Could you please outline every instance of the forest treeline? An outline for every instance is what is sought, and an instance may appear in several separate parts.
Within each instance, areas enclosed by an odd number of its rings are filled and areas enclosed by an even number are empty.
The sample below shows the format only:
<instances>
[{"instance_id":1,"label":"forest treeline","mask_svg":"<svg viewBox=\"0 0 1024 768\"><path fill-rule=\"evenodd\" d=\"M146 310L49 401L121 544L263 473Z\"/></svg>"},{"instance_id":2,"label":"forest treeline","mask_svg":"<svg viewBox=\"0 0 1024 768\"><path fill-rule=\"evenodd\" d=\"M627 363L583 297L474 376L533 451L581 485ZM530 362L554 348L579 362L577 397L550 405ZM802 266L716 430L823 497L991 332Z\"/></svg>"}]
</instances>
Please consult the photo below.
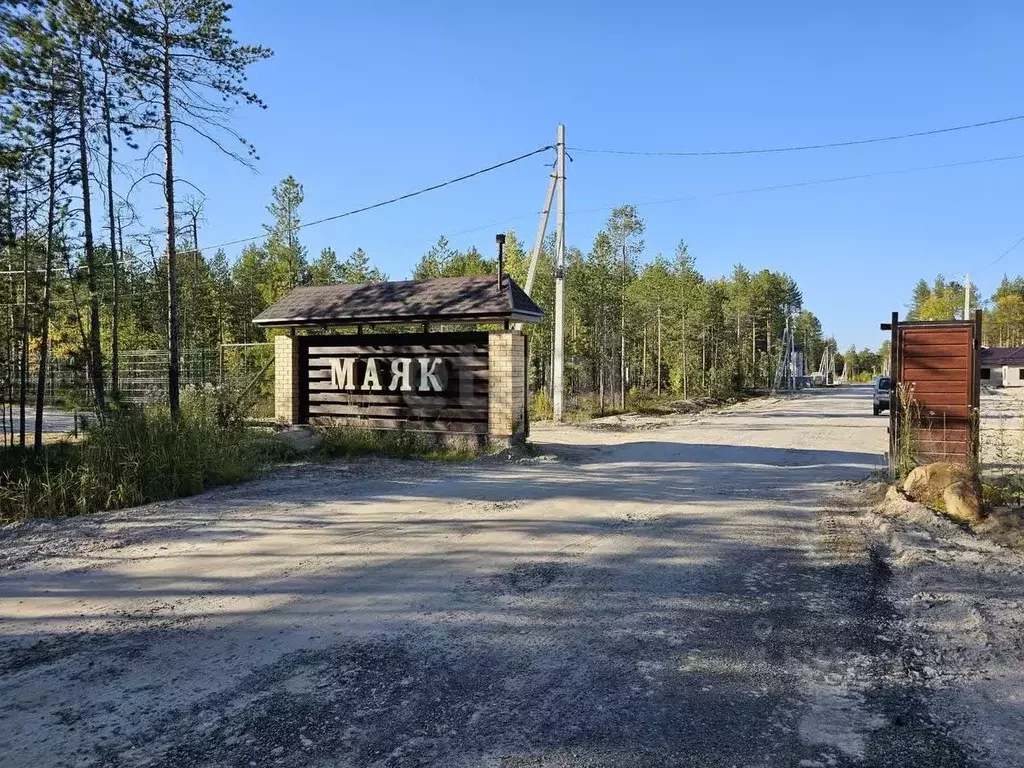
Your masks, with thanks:
<instances>
[{"instance_id":1,"label":"forest treeline","mask_svg":"<svg viewBox=\"0 0 1024 768\"><path fill-rule=\"evenodd\" d=\"M1015 347L1024 345L1024 276L1011 277L1004 275L997 289L990 297L982 298L974 284L970 285L972 309L981 306L983 311L982 332L982 345L992 347ZM922 278L914 287L907 317L911 320L946 320L963 319L965 282L947 278L940 274L930 283Z\"/></svg>"},{"instance_id":2,"label":"forest treeline","mask_svg":"<svg viewBox=\"0 0 1024 768\"><path fill-rule=\"evenodd\" d=\"M123 357L127 350L165 350L168 406L176 418L183 352L266 340L266 332L252 325L252 317L296 285L387 280L387 276L360 247L309 254L301 238L303 187L294 177L284 178L270 191L264 237L233 253L204 247L204 198L174 171L177 153L190 142L210 143L236 162L254 163L256 150L231 125L235 108L264 106L245 83L248 67L272 55L266 48L239 43L230 32L228 3L201 0L0 0L0 25L5 43L0 53L0 382L8 407L43 412L47 374L54 360L78 374L88 401L101 408L122 390ZM566 376L569 406L622 407L629 397L724 394L771 384L789 317L812 371L833 339L827 339L793 279L782 272L735 267L727 277L706 277L682 240L673 254L649 254L644 243L644 222L634 205L617 207L591 244L566 247ZM555 244L549 238L542 249L533 296L548 314L542 323L529 328L533 387L542 394L551 384ZM460 251L442 237L412 268L413 277L489 274L497 269L492 245ZM509 272L525 285L529 248L510 231L505 253ZM146 185L156 185L162 198L160 227L138 213L140 192ZM869 366L868 353L852 353L853 368Z\"/></svg>"},{"instance_id":3,"label":"forest treeline","mask_svg":"<svg viewBox=\"0 0 1024 768\"><path fill-rule=\"evenodd\" d=\"M36 449L41 445L42 413L50 348L77 335L77 355L86 371L94 404L102 411L119 386L119 352L135 330L144 333L151 326L153 294L137 286L137 259L129 256L127 243L138 220L131 203L140 184L157 183L163 198L163 225L146 244L154 272L142 282L163 281L165 320L153 329L165 334L169 407L172 418L178 420L183 319L182 286L188 283L187 261L197 273L207 269L200 254L183 251L189 211L195 233L199 206L182 209L179 192L188 182L175 174L175 158L184 143L207 142L240 162L252 162L256 151L230 124L236 106L263 107L261 99L246 86L247 68L272 54L261 46L240 44L230 31L229 4L218 0L0 0L0 248L5 256L7 325L4 349L8 399L17 387L23 426L30 365L36 366ZM199 326L199 304L191 306L193 327Z\"/></svg>"}]
</instances>

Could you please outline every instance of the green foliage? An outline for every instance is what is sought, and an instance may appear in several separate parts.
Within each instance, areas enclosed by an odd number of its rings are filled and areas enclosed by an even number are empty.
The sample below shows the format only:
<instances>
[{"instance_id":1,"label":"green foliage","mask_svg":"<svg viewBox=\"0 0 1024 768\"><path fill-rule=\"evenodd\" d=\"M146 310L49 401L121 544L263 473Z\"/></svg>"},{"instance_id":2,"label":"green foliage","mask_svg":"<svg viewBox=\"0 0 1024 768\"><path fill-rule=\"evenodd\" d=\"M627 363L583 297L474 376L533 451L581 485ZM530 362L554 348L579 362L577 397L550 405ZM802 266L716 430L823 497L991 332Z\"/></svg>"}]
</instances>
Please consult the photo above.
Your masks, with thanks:
<instances>
[{"instance_id":1,"label":"green foliage","mask_svg":"<svg viewBox=\"0 0 1024 768\"><path fill-rule=\"evenodd\" d=\"M871 380L873 376L880 375L883 369L883 363L888 358L887 345L883 345L883 352L877 352L863 347L859 352L852 344L847 351L837 358L837 368L841 369L845 366L847 380L853 382L866 382Z\"/></svg>"},{"instance_id":2,"label":"green foliage","mask_svg":"<svg viewBox=\"0 0 1024 768\"><path fill-rule=\"evenodd\" d=\"M907 427L918 420L920 408L914 396L914 386L900 381L895 392L900 413L900 423L904 426L898 433L896 443L896 459L894 468L897 479L902 482L917 465L917 452L918 448L914 436L914 430Z\"/></svg>"},{"instance_id":3,"label":"green foliage","mask_svg":"<svg viewBox=\"0 0 1024 768\"><path fill-rule=\"evenodd\" d=\"M914 287L910 308L907 316L907 320L948 320L963 319L964 296L965 290L964 284L946 279L943 275L938 275L931 286L924 280L920 280ZM976 289L972 287L972 296L977 297ZM972 305L978 303L973 300Z\"/></svg>"},{"instance_id":4,"label":"green foliage","mask_svg":"<svg viewBox=\"0 0 1024 768\"><path fill-rule=\"evenodd\" d=\"M297 230L301 223L298 210L304 200L303 186L289 175L271 190L272 200L266 209L274 218L273 224L265 227L268 233L265 249L267 256L263 269L264 298L271 304L299 283L306 268L306 248L298 241Z\"/></svg>"},{"instance_id":5,"label":"green foliage","mask_svg":"<svg viewBox=\"0 0 1024 768\"><path fill-rule=\"evenodd\" d=\"M645 263L642 258L644 224L632 206L621 206L614 211L604 231L598 233L587 255L570 249L567 258L567 340L570 386L579 395L597 393L597 412L625 407L619 400L623 326L629 391L636 393L633 401L661 392L687 397L727 394L769 384L777 364L787 315L801 307L802 296L790 276L766 270L754 274L738 264L729 277L710 279L700 273L686 243L680 242L673 259L658 254ZM531 331L534 387L542 387L549 379L550 304L541 303L549 313L543 324ZM824 343L819 322L808 312L801 316L799 341L811 344L811 355L819 359Z\"/></svg>"},{"instance_id":6,"label":"green foliage","mask_svg":"<svg viewBox=\"0 0 1024 768\"><path fill-rule=\"evenodd\" d=\"M375 430L326 425L317 428L317 433L322 439L319 453L328 458L353 458L371 455L410 459L414 458L447 461L469 460L480 455L480 450L475 437L445 436L428 433L398 430Z\"/></svg>"},{"instance_id":7,"label":"green foliage","mask_svg":"<svg viewBox=\"0 0 1024 768\"><path fill-rule=\"evenodd\" d=\"M440 237L438 241L421 259L413 271L413 279L491 275L496 274L497 262L484 257L472 246L466 253L451 248L446 238Z\"/></svg>"},{"instance_id":8,"label":"green foliage","mask_svg":"<svg viewBox=\"0 0 1024 768\"><path fill-rule=\"evenodd\" d=\"M1012 277L1004 276L999 286L989 302L984 314L983 323L983 341L987 346L1012 347L1024 344L1024 277Z\"/></svg>"},{"instance_id":9,"label":"green foliage","mask_svg":"<svg viewBox=\"0 0 1024 768\"><path fill-rule=\"evenodd\" d=\"M371 283L388 281L388 276L379 269L371 265L369 256L361 248L357 248L339 267L339 282L346 283Z\"/></svg>"},{"instance_id":10,"label":"green foliage","mask_svg":"<svg viewBox=\"0 0 1024 768\"><path fill-rule=\"evenodd\" d=\"M553 415L553 403L548 389L541 389L531 393L531 398L528 408L531 420L550 420Z\"/></svg>"},{"instance_id":11,"label":"green foliage","mask_svg":"<svg viewBox=\"0 0 1024 768\"><path fill-rule=\"evenodd\" d=\"M181 420L174 422L166 408L115 407L87 427L82 441L49 446L38 458L8 454L0 485L0 523L28 516L64 516L123 507L195 494L209 487L245 480L265 466L288 457L286 446L239 424L240 420L226 414L221 400L210 393L193 393L183 398Z\"/></svg>"}]
</instances>

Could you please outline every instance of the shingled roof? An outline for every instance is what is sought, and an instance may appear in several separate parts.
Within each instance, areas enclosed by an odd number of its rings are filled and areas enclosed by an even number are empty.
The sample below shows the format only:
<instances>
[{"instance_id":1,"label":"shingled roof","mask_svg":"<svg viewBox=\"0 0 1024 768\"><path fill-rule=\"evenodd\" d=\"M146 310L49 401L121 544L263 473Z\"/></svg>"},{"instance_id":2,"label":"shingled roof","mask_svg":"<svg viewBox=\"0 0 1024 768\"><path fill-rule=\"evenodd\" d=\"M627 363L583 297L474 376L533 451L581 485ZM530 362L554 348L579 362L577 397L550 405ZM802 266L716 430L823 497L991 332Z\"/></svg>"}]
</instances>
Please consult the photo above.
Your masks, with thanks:
<instances>
[{"instance_id":1,"label":"shingled roof","mask_svg":"<svg viewBox=\"0 0 1024 768\"><path fill-rule=\"evenodd\" d=\"M480 323L491 322L538 322L545 314L510 277L505 276L499 290L496 276L479 276L358 284L343 284L297 287L253 319L260 326L281 327L417 322Z\"/></svg>"},{"instance_id":2,"label":"shingled roof","mask_svg":"<svg viewBox=\"0 0 1024 768\"><path fill-rule=\"evenodd\" d=\"M990 367L1006 365L1017 366L1024 366L1024 347L1005 348L999 347L992 347L990 348L982 347L980 351L980 364L984 367Z\"/></svg>"}]
</instances>

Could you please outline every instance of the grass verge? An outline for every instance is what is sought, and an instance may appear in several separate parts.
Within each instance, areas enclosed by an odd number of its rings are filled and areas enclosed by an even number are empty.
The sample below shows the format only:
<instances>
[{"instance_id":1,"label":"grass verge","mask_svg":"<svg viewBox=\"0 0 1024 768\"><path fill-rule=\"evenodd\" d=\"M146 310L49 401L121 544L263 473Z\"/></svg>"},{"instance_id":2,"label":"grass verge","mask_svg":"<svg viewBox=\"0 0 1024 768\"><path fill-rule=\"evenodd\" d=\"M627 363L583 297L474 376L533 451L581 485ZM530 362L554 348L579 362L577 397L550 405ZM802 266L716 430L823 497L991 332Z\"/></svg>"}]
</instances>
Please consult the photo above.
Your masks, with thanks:
<instances>
[{"instance_id":1,"label":"grass verge","mask_svg":"<svg viewBox=\"0 0 1024 768\"><path fill-rule=\"evenodd\" d=\"M39 455L23 450L6 451L0 464L0 524L27 517L60 517L131 506L195 494L212 487L248 479L264 467L289 458L292 450L267 435L246 427L239 419L227 419L214 398L200 394L183 397L181 420L173 423L166 409L117 406L86 427L81 440L47 445Z\"/></svg>"},{"instance_id":2,"label":"grass verge","mask_svg":"<svg viewBox=\"0 0 1024 768\"><path fill-rule=\"evenodd\" d=\"M370 430L339 426L319 426L314 432L322 439L317 451L324 458L351 458L373 455L407 459L416 458L438 461L467 461L494 450L491 446L480 446L474 436L445 436L428 433L397 430Z\"/></svg>"},{"instance_id":3,"label":"grass verge","mask_svg":"<svg viewBox=\"0 0 1024 768\"><path fill-rule=\"evenodd\" d=\"M213 487L243 481L276 464L299 458L299 450L267 431L247 426L241 413L228 408L216 392L189 392L183 397L181 419L173 423L165 407L116 406L85 427L79 440L46 444L41 453L15 448L0 451L0 525L29 517L62 517L133 506L196 494ZM301 458L315 461L372 456L439 461L467 461L500 449L497 445L481 445L475 436L446 436L407 431L379 431L337 426L316 427L319 445Z\"/></svg>"}]
</instances>

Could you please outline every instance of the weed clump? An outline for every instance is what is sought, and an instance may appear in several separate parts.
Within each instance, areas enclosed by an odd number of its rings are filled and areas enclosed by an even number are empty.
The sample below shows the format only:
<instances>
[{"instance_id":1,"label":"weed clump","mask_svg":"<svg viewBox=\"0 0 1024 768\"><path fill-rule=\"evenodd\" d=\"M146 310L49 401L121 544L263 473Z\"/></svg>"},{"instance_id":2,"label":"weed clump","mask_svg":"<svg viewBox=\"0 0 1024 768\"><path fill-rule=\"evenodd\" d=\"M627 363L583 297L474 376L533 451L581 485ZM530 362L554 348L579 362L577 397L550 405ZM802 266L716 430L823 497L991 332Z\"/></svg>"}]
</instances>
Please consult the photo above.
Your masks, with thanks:
<instances>
[{"instance_id":1,"label":"weed clump","mask_svg":"<svg viewBox=\"0 0 1024 768\"><path fill-rule=\"evenodd\" d=\"M267 438L224 411L219 399L203 392L192 392L183 397L181 418L174 423L165 407L118 405L87 423L81 441L47 445L39 455L26 451L8 453L0 466L0 523L31 516L59 517L130 506L196 494L207 488L242 481L271 463L285 459L288 447Z\"/></svg>"},{"instance_id":2,"label":"weed clump","mask_svg":"<svg viewBox=\"0 0 1024 768\"><path fill-rule=\"evenodd\" d=\"M403 430L375 430L328 424L317 426L316 431L321 438L319 452L326 458L354 458L371 455L408 459L417 458L438 461L462 461L472 459L489 450L489 446L482 443L473 435L455 436Z\"/></svg>"}]
</instances>

